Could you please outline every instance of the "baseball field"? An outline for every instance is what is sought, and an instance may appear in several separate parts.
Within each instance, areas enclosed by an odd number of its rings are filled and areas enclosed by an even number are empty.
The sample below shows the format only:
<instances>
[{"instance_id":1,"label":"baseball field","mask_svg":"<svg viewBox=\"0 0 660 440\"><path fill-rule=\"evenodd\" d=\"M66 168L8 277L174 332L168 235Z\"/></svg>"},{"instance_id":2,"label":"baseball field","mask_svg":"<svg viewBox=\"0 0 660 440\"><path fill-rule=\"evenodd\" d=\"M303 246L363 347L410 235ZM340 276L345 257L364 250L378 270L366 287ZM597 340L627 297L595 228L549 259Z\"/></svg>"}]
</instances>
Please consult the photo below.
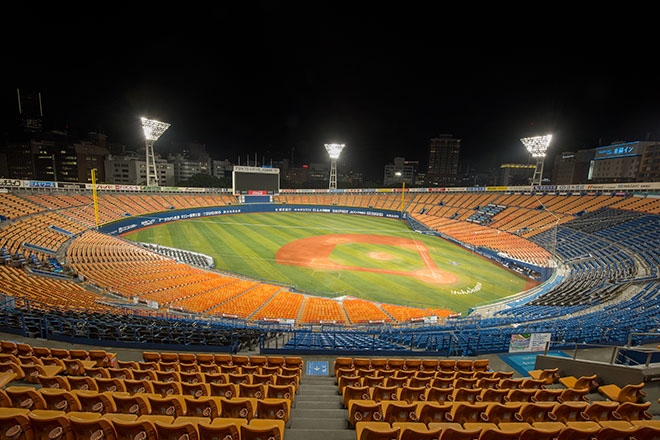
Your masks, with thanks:
<instances>
[{"instance_id":1,"label":"baseball field","mask_svg":"<svg viewBox=\"0 0 660 440\"><path fill-rule=\"evenodd\" d=\"M186 220L145 228L123 236L130 240L153 243L203 253L213 257L216 267L252 277L295 284L298 290L329 297L348 295L379 302L416 307L444 308L463 313L476 304L501 298L524 290L527 284L526 279L488 260L445 240L415 232L402 220L340 214L286 213L253 213Z\"/></svg>"}]
</instances>

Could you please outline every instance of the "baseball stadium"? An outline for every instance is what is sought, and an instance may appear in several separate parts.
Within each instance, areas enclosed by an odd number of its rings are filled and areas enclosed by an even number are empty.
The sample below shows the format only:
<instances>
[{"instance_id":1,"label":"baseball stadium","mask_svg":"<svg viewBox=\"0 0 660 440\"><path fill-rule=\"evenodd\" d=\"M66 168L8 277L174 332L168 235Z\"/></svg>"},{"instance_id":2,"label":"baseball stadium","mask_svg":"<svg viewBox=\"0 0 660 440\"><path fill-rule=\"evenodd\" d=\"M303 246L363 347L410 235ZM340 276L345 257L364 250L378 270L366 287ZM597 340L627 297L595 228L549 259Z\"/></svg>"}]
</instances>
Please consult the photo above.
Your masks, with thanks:
<instances>
[{"instance_id":1,"label":"baseball stadium","mask_svg":"<svg viewBox=\"0 0 660 440\"><path fill-rule=\"evenodd\" d=\"M190 188L4 180L0 182L1 310L0 430L3 438L280 439L636 439L657 438L660 432L658 375L660 230L660 183L499 187L302 190L279 188L279 173L273 168L235 167L234 188Z\"/></svg>"}]
</instances>

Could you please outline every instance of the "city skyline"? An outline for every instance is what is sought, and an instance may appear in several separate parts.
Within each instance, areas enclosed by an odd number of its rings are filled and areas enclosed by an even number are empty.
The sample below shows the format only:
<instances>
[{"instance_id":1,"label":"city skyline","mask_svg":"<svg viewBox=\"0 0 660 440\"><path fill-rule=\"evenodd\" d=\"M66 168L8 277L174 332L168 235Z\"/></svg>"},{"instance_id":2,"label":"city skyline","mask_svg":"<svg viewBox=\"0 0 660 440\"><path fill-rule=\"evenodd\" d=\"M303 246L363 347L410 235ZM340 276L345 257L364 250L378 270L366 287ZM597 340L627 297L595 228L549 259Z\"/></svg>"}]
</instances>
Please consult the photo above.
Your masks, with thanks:
<instances>
[{"instance_id":1,"label":"city skyline","mask_svg":"<svg viewBox=\"0 0 660 440\"><path fill-rule=\"evenodd\" d=\"M357 7L349 10L322 1L313 20L300 20L308 10L276 3L224 10L219 25L209 16L171 26L155 17L153 36L145 36L141 13L130 17L92 14L58 19L44 15L30 21L40 32L26 32L7 49L7 76L0 103L4 131L15 113L15 88L38 90L43 94L44 112L52 128L68 127L72 131L102 131L112 139L130 146L141 145L140 116L159 118L173 124L160 142L163 149L167 144L204 143L213 157L233 160L257 153L260 158L289 158L292 148L299 163L327 162L323 143L338 142L348 145L340 160L363 167L368 176L382 176L383 166L398 156L427 163L429 140L446 132L461 140L461 159L482 169L505 163L528 163L528 156L519 138L549 133L554 135L546 166L552 167L552 157L562 152L596 147L619 141L660 139L660 88L652 70L644 68L644 45L611 44L610 40L569 45L549 37L529 44L450 38L446 34L463 30L457 22L438 33L430 13L427 19L423 10L401 15Z\"/></svg>"}]
</instances>

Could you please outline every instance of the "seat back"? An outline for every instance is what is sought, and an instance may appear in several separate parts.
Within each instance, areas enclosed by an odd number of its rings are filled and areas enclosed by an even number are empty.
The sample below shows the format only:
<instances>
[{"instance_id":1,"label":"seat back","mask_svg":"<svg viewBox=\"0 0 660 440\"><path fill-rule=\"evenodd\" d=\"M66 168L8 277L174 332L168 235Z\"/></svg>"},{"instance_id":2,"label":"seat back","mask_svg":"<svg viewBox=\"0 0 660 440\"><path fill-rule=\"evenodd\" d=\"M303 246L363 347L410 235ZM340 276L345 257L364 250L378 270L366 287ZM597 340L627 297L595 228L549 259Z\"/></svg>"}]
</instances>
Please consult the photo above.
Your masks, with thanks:
<instances>
[{"instance_id":1,"label":"seat back","mask_svg":"<svg viewBox=\"0 0 660 440\"><path fill-rule=\"evenodd\" d=\"M90 391L97 391L98 389L96 382L93 378L88 377L84 376L68 376L67 379L71 390Z\"/></svg>"},{"instance_id":2,"label":"seat back","mask_svg":"<svg viewBox=\"0 0 660 440\"><path fill-rule=\"evenodd\" d=\"M0 438L11 440L30 440L34 439L34 435L30 421L27 413L18 412L22 410L17 410L11 411L11 410L4 413L0 414Z\"/></svg>"},{"instance_id":3,"label":"seat back","mask_svg":"<svg viewBox=\"0 0 660 440\"><path fill-rule=\"evenodd\" d=\"M460 402L454 404L450 413L446 417L448 421L462 424L469 423L477 423L482 421L481 415L487 410L487 404L475 404Z\"/></svg>"},{"instance_id":4,"label":"seat back","mask_svg":"<svg viewBox=\"0 0 660 440\"><path fill-rule=\"evenodd\" d=\"M241 434L240 435L241 440L279 440L282 438L282 434L279 428L275 425L269 426L259 426L241 425L240 430Z\"/></svg>"},{"instance_id":5,"label":"seat back","mask_svg":"<svg viewBox=\"0 0 660 440\"><path fill-rule=\"evenodd\" d=\"M218 404L217 400L211 397L204 397L194 398L186 396L184 398L186 406L186 415L196 417L205 417L213 419L219 416L220 412L220 407Z\"/></svg>"},{"instance_id":6,"label":"seat back","mask_svg":"<svg viewBox=\"0 0 660 440\"><path fill-rule=\"evenodd\" d=\"M593 374L595 375L589 376L583 376L577 379L573 387L574 388L580 390L586 389L590 390L598 386L596 379L597 375Z\"/></svg>"},{"instance_id":7,"label":"seat back","mask_svg":"<svg viewBox=\"0 0 660 440\"><path fill-rule=\"evenodd\" d=\"M110 378L114 378L124 380L129 379L133 379L134 377L132 373L131 369L125 368L108 368L107 370L109 374Z\"/></svg>"},{"instance_id":8,"label":"seat back","mask_svg":"<svg viewBox=\"0 0 660 440\"><path fill-rule=\"evenodd\" d=\"M200 439L211 439L234 440L239 440L240 436L240 427L232 423L217 425L215 424L199 423L198 428Z\"/></svg>"},{"instance_id":9,"label":"seat back","mask_svg":"<svg viewBox=\"0 0 660 440\"><path fill-rule=\"evenodd\" d=\"M126 392L126 387L122 379L114 378L97 378L96 382L99 392Z\"/></svg>"},{"instance_id":10,"label":"seat back","mask_svg":"<svg viewBox=\"0 0 660 440\"><path fill-rule=\"evenodd\" d=\"M61 376L48 376L38 375L38 382L41 384L42 388L57 389L70 390L70 386L68 381L65 377Z\"/></svg>"},{"instance_id":11,"label":"seat back","mask_svg":"<svg viewBox=\"0 0 660 440\"><path fill-rule=\"evenodd\" d=\"M369 387L365 386L355 387L351 386L347 386L343 391L342 398L342 402L347 408L349 400L371 400L371 392ZM252 397L250 396L242 396L245 397Z\"/></svg>"},{"instance_id":12,"label":"seat back","mask_svg":"<svg viewBox=\"0 0 660 440\"><path fill-rule=\"evenodd\" d=\"M123 382L126 390L129 394L144 393L153 393L153 387L150 381L142 379L143 380L137 380L127 379Z\"/></svg>"},{"instance_id":13,"label":"seat back","mask_svg":"<svg viewBox=\"0 0 660 440\"><path fill-rule=\"evenodd\" d=\"M152 384L154 393L159 394L163 396L180 395L182 394L181 382L173 382L153 381Z\"/></svg>"},{"instance_id":14,"label":"seat back","mask_svg":"<svg viewBox=\"0 0 660 440\"><path fill-rule=\"evenodd\" d=\"M639 384L630 384L623 387L620 392L617 400L620 402L630 402L634 403L646 396L646 393L642 390L646 383L641 383Z\"/></svg>"},{"instance_id":15,"label":"seat back","mask_svg":"<svg viewBox=\"0 0 660 440\"><path fill-rule=\"evenodd\" d=\"M426 401L426 388L422 386L419 387L403 386L399 394L399 399L408 402L406 403L411 403L419 401Z\"/></svg>"},{"instance_id":16,"label":"seat back","mask_svg":"<svg viewBox=\"0 0 660 440\"><path fill-rule=\"evenodd\" d=\"M183 383L188 383L192 384L204 382L204 375L198 371L195 371L187 373L183 371L179 371L179 377Z\"/></svg>"},{"instance_id":17,"label":"seat back","mask_svg":"<svg viewBox=\"0 0 660 440\"><path fill-rule=\"evenodd\" d=\"M502 423L516 422L520 420L516 416L521 408L522 404L506 404L496 403L489 406L485 413L485 417L482 417L483 420L488 422L497 424Z\"/></svg>"},{"instance_id":18,"label":"seat back","mask_svg":"<svg viewBox=\"0 0 660 440\"><path fill-rule=\"evenodd\" d=\"M75 435L72 430L70 421L66 416L60 415L42 415L31 412L28 417L29 417L32 427L36 439L63 440L75 440Z\"/></svg>"},{"instance_id":19,"label":"seat back","mask_svg":"<svg viewBox=\"0 0 660 440\"><path fill-rule=\"evenodd\" d=\"M151 410L151 414L160 415L164 415L176 417L184 416L186 411L185 406L185 402L182 396L174 396L162 397L148 396L148 400Z\"/></svg>"},{"instance_id":20,"label":"seat back","mask_svg":"<svg viewBox=\"0 0 660 440\"><path fill-rule=\"evenodd\" d=\"M561 394L557 400L561 402L578 401L588 402L587 394L590 393L588 389L577 390L577 389L568 388L568 389L563 390Z\"/></svg>"},{"instance_id":21,"label":"seat back","mask_svg":"<svg viewBox=\"0 0 660 440\"><path fill-rule=\"evenodd\" d=\"M453 388L441 388L431 387L427 392L426 396L426 400L430 402L440 402L438 403L448 402L453 400L453 396L454 390Z\"/></svg>"},{"instance_id":22,"label":"seat back","mask_svg":"<svg viewBox=\"0 0 660 440\"><path fill-rule=\"evenodd\" d=\"M221 396L230 399L238 395L238 390L236 384L225 384L209 383L210 391L210 396Z\"/></svg>"},{"instance_id":23,"label":"seat back","mask_svg":"<svg viewBox=\"0 0 660 440\"><path fill-rule=\"evenodd\" d=\"M253 398L260 399L265 398L265 386L262 384L247 384L243 383L238 386L239 390L239 397Z\"/></svg>"},{"instance_id":24,"label":"seat back","mask_svg":"<svg viewBox=\"0 0 660 440\"><path fill-rule=\"evenodd\" d=\"M266 400L257 400L256 415L259 419L269 419L282 420L286 423L289 419L289 405L287 400L283 399L270 399Z\"/></svg>"},{"instance_id":25,"label":"seat back","mask_svg":"<svg viewBox=\"0 0 660 440\"><path fill-rule=\"evenodd\" d=\"M74 417L70 417L70 421L71 427L76 439L81 440L116 440L117 437L111 421L102 418L94 419L86 419Z\"/></svg>"},{"instance_id":26,"label":"seat back","mask_svg":"<svg viewBox=\"0 0 660 440\"><path fill-rule=\"evenodd\" d=\"M552 417L551 418L562 423L581 421L589 421L589 416L585 412L589 404L586 402L565 402L556 406L554 410L551 413Z\"/></svg>"},{"instance_id":27,"label":"seat back","mask_svg":"<svg viewBox=\"0 0 660 440\"><path fill-rule=\"evenodd\" d=\"M107 413L113 413L117 410L114 401L109 393L100 393L93 391L76 391L75 394L81 405L81 411L88 412L92 412L104 414Z\"/></svg>"},{"instance_id":28,"label":"seat back","mask_svg":"<svg viewBox=\"0 0 660 440\"><path fill-rule=\"evenodd\" d=\"M414 403L409 403L402 401L393 401L388 404L385 410L383 420L389 423L402 422L417 422L417 415L416 410L418 406Z\"/></svg>"},{"instance_id":29,"label":"seat back","mask_svg":"<svg viewBox=\"0 0 660 440\"><path fill-rule=\"evenodd\" d=\"M198 433L196 427L191 423L182 423L166 424L156 420L155 426L158 437L159 440L198 440Z\"/></svg>"},{"instance_id":30,"label":"seat back","mask_svg":"<svg viewBox=\"0 0 660 440\"><path fill-rule=\"evenodd\" d=\"M13 408L21 408L30 410L41 409L46 409L46 402L40 393L31 387L9 386L4 390L13 404Z\"/></svg>"},{"instance_id":31,"label":"seat back","mask_svg":"<svg viewBox=\"0 0 660 440\"><path fill-rule=\"evenodd\" d=\"M456 370L459 371L465 372L469 372L473 371L473 361L471 360L457 360L456 363Z\"/></svg>"},{"instance_id":32,"label":"seat back","mask_svg":"<svg viewBox=\"0 0 660 440\"><path fill-rule=\"evenodd\" d=\"M349 422L353 427L357 422L364 421L381 421L383 417L382 408L380 403L365 401L351 401L348 410L348 418Z\"/></svg>"},{"instance_id":33,"label":"seat back","mask_svg":"<svg viewBox=\"0 0 660 440\"><path fill-rule=\"evenodd\" d=\"M141 395L128 396L114 395L113 398L118 413L127 414L133 414L137 416L148 415L152 412L151 411L147 398Z\"/></svg>"},{"instance_id":34,"label":"seat back","mask_svg":"<svg viewBox=\"0 0 660 440\"><path fill-rule=\"evenodd\" d=\"M286 399L290 401L293 401L295 393L294 387L286 385L282 386L274 385L270 385L267 387L266 396L268 398L279 398Z\"/></svg>"},{"instance_id":35,"label":"seat back","mask_svg":"<svg viewBox=\"0 0 660 440\"><path fill-rule=\"evenodd\" d=\"M622 420L628 421L637 420L645 420L652 419L653 415L649 411L650 405L651 407L651 402L647 402L639 404L635 403L627 402L618 406L616 413L620 416Z\"/></svg>"},{"instance_id":36,"label":"seat back","mask_svg":"<svg viewBox=\"0 0 660 440\"><path fill-rule=\"evenodd\" d=\"M599 401L591 403L584 411L587 416L588 416L588 420L596 422L614 420L619 420L621 417L616 411L619 405L617 402L603 401Z\"/></svg>"},{"instance_id":37,"label":"seat back","mask_svg":"<svg viewBox=\"0 0 660 440\"><path fill-rule=\"evenodd\" d=\"M221 401L221 416L224 418L240 418L250 420L254 417L254 409L252 406L252 402L248 399L237 398L229 400L223 399Z\"/></svg>"},{"instance_id":38,"label":"seat back","mask_svg":"<svg viewBox=\"0 0 660 440\"><path fill-rule=\"evenodd\" d=\"M508 396L508 390L490 389L483 389L480 396L480 400L484 402L497 402L501 403L505 402L505 401Z\"/></svg>"},{"instance_id":39,"label":"seat back","mask_svg":"<svg viewBox=\"0 0 660 440\"><path fill-rule=\"evenodd\" d=\"M480 389L455 388L452 395L453 401L458 402L466 402L473 403L477 402L478 398L482 394Z\"/></svg>"},{"instance_id":40,"label":"seat back","mask_svg":"<svg viewBox=\"0 0 660 440\"><path fill-rule=\"evenodd\" d=\"M434 423L446 423L446 418L445 414L448 414L452 408L452 404L441 404L434 402L427 402L421 405L420 405L417 411L417 415L418 421L425 424Z\"/></svg>"},{"instance_id":41,"label":"seat back","mask_svg":"<svg viewBox=\"0 0 660 440\"><path fill-rule=\"evenodd\" d=\"M371 395L371 400L378 402L385 400L398 400L398 392L399 388L394 386L387 387L385 386L374 386Z\"/></svg>"},{"instance_id":42,"label":"seat back","mask_svg":"<svg viewBox=\"0 0 660 440\"><path fill-rule=\"evenodd\" d=\"M554 409L556 405L552 403L523 403L519 412L520 417L516 419L522 422L530 423L538 422L551 421L551 417L549 415Z\"/></svg>"},{"instance_id":43,"label":"seat back","mask_svg":"<svg viewBox=\"0 0 660 440\"><path fill-rule=\"evenodd\" d=\"M39 391L45 401L47 409L67 412L72 411L81 411L81 405L77 397L72 393L66 390L44 388Z\"/></svg>"},{"instance_id":44,"label":"seat back","mask_svg":"<svg viewBox=\"0 0 660 440\"><path fill-rule=\"evenodd\" d=\"M116 419L112 422L117 436L117 440L135 440L139 439L144 440L158 440L158 436L154 424L150 421L145 420L135 421L120 420Z\"/></svg>"}]
</instances>

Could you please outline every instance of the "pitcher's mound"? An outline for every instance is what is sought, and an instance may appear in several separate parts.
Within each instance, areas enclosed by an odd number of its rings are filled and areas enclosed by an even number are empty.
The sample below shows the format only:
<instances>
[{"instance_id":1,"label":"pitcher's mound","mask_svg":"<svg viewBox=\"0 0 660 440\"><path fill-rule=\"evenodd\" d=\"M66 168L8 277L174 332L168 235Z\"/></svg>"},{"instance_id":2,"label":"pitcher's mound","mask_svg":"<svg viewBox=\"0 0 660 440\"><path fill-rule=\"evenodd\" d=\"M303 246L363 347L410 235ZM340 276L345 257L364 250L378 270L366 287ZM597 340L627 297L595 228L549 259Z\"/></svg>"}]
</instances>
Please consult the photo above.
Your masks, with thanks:
<instances>
[{"instance_id":1,"label":"pitcher's mound","mask_svg":"<svg viewBox=\"0 0 660 440\"><path fill-rule=\"evenodd\" d=\"M369 252L368 255L371 258L376 260L387 261L391 260L395 258L393 255L386 252L379 252L373 251L375 252Z\"/></svg>"}]
</instances>

